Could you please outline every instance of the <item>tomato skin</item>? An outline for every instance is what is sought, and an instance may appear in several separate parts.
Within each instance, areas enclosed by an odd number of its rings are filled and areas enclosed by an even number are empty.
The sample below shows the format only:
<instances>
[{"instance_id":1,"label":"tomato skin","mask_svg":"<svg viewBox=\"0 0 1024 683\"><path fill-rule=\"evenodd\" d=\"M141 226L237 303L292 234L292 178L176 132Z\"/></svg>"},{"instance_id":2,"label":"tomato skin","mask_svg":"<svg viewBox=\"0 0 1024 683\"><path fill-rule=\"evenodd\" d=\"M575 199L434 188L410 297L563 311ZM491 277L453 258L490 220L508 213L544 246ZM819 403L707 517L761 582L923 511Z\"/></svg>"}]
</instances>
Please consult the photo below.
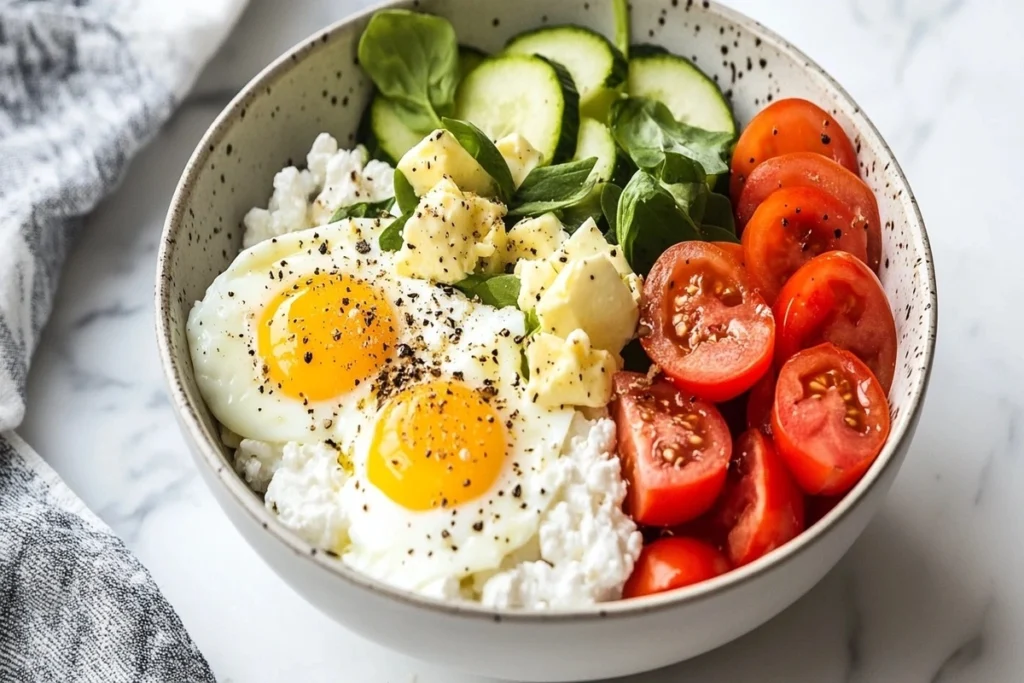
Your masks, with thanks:
<instances>
[{"instance_id":1,"label":"tomato skin","mask_svg":"<svg viewBox=\"0 0 1024 683\"><path fill-rule=\"evenodd\" d=\"M882 388L868 367L854 355L828 342L799 352L787 361L780 370L771 417L774 440L778 451L801 488L810 495L832 496L842 494L852 488L881 452L890 431L889 405ZM810 381L831 372L839 380L845 379L849 384L842 387L830 386L816 399ZM850 410L855 411L854 428L845 423Z\"/></svg>"},{"instance_id":2,"label":"tomato skin","mask_svg":"<svg viewBox=\"0 0 1024 683\"><path fill-rule=\"evenodd\" d=\"M877 277L861 262L847 254L833 251L814 258L798 270L783 287L774 308L777 325L776 346L776 365L780 366L798 351L827 341L858 356L872 371L887 394L895 374L898 341L895 322L888 300Z\"/></svg>"},{"instance_id":3,"label":"tomato skin","mask_svg":"<svg viewBox=\"0 0 1024 683\"><path fill-rule=\"evenodd\" d=\"M668 378L685 392L715 402L722 402L738 396L751 387L770 367L774 350L775 327L770 309L762 297L751 289L746 273L734 259L716 245L692 240L674 245L661 255L652 268L645 283L640 315L641 345L654 363L660 366Z\"/></svg>"},{"instance_id":4,"label":"tomato skin","mask_svg":"<svg viewBox=\"0 0 1024 683\"><path fill-rule=\"evenodd\" d=\"M687 586L716 577L730 570L729 562L722 553L712 546L696 539L681 537L659 539L644 547L631 575L624 586L623 598L632 598L659 593Z\"/></svg>"},{"instance_id":5,"label":"tomato skin","mask_svg":"<svg viewBox=\"0 0 1024 683\"><path fill-rule=\"evenodd\" d=\"M757 429L767 436L772 436L771 419L771 412L775 397L776 377L774 372L769 371L754 386L749 393L746 408L746 424L749 429Z\"/></svg>"},{"instance_id":6,"label":"tomato skin","mask_svg":"<svg viewBox=\"0 0 1024 683\"><path fill-rule=\"evenodd\" d=\"M639 524L655 526L674 526L695 519L711 508L724 486L732 445L728 427L713 404L684 396L676 387L664 380L652 382L639 373L619 372L613 377L614 390L611 411L618 430L618 449L624 479L629 483L624 509ZM676 457L675 462L666 457L666 452Z\"/></svg>"},{"instance_id":7,"label":"tomato skin","mask_svg":"<svg viewBox=\"0 0 1024 683\"><path fill-rule=\"evenodd\" d=\"M737 226L746 226L759 205L776 190L788 187L817 187L827 192L847 206L855 221L864 228L867 234L867 247L868 265L877 272L881 262L882 246L881 222L877 202L871 189L856 175L828 158L814 153L796 152L772 158L760 164L749 175L739 199L735 204Z\"/></svg>"},{"instance_id":8,"label":"tomato skin","mask_svg":"<svg viewBox=\"0 0 1024 683\"><path fill-rule=\"evenodd\" d=\"M786 281L805 263L820 253L837 250L845 251L866 262L866 233L855 225L846 206L825 191L811 187L791 187L778 190L769 196L757 209L743 232L742 240L747 270L752 280L768 303L773 304Z\"/></svg>"},{"instance_id":9,"label":"tomato skin","mask_svg":"<svg viewBox=\"0 0 1024 683\"><path fill-rule=\"evenodd\" d=\"M741 243L716 241L711 243L713 244L725 252L734 259L735 259L742 268L746 268L745 255L743 247Z\"/></svg>"},{"instance_id":10,"label":"tomato skin","mask_svg":"<svg viewBox=\"0 0 1024 683\"><path fill-rule=\"evenodd\" d=\"M750 563L794 538L805 529L804 496L776 451L771 439L758 430L752 428L740 436L734 444L734 453L727 482L718 510L719 523L726 532L726 550L732 564L737 567Z\"/></svg>"},{"instance_id":11,"label":"tomato skin","mask_svg":"<svg viewBox=\"0 0 1024 683\"><path fill-rule=\"evenodd\" d=\"M747 178L757 165L767 160L787 153L800 152L815 153L829 158L855 174L859 173L855 148L842 128L830 114L811 102L796 97L777 101L765 108L755 116L744 130L737 143L731 162L730 194L734 202L738 200Z\"/></svg>"}]
</instances>

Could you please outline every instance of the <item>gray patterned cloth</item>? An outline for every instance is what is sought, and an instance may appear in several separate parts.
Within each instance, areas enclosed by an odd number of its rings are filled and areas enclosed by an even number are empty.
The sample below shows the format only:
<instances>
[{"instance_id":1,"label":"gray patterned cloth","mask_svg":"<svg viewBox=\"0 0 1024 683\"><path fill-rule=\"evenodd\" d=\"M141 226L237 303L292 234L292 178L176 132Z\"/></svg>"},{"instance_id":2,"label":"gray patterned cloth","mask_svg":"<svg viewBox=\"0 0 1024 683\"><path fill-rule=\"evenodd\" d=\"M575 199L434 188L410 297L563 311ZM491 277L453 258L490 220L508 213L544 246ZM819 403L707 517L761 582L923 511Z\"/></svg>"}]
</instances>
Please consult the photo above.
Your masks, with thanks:
<instances>
[{"instance_id":1,"label":"gray patterned cloth","mask_svg":"<svg viewBox=\"0 0 1024 683\"><path fill-rule=\"evenodd\" d=\"M133 155L163 125L240 13L246 0L0 0L0 683L36 682L87 683L214 681L212 672L148 573L102 521L95 517L15 432L24 415L26 379L32 352L50 310L61 266L85 215L116 185Z\"/></svg>"}]
</instances>

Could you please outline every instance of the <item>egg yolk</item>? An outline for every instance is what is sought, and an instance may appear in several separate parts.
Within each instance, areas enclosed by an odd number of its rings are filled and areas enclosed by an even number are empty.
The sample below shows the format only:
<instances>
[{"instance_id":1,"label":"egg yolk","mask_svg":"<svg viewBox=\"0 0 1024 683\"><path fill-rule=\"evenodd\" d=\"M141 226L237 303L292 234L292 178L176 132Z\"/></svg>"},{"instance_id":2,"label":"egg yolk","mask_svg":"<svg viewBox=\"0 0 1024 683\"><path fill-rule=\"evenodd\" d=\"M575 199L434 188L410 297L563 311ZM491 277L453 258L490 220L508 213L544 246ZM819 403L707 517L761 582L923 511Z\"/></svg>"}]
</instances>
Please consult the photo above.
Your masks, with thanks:
<instances>
[{"instance_id":1,"label":"egg yolk","mask_svg":"<svg viewBox=\"0 0 1024 683\"><path fill-rule=\"evenodd\" d=\"M308 277L276 295L264 311L258 325L257 344L266 379L277 390L292 398L321 401L347 393L374 375L394 351L397 341L393 310L389 302L380 291L363 281L346 275L327 273Z\"/></svg>"},{"instance_id":2,"label":"egg yolk","mask_svg":"<svg viewBox=\"0 0 1024 683\"><path fill-rule=\"evenodd\" d=\"M383 409L376 424L367 464L368 480L392 500L407 509L419 511L456 506L479 497L489 490L500 474L506 454L506 439L504 427L497 412L479 392L461 383L440 380L408 388L394 397Z\"/></svg>"}]
</instances>

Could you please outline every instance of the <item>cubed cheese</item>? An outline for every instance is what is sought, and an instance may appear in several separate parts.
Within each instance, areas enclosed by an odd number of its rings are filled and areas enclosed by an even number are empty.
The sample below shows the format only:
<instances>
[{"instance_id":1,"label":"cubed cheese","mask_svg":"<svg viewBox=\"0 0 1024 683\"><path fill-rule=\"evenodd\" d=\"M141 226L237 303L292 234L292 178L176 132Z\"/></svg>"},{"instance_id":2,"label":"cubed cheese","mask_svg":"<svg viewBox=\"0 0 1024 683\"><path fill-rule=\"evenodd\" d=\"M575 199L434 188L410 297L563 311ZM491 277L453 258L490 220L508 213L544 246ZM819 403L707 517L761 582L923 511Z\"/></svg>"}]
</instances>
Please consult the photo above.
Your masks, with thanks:
<instances>
[{"instance_id":1,"label":"cubed cheese","mask_svg":"<svg viewBox=\"0 0 1024 683\"><path fill-rule=\"evenodd\" d=\"M431 133L404 155L397 165L397 170L402 172L418 196L422 196L432 189L444 178L449 178L462 190L489 197L494 196L496 191L496 185L490 176L476 160L464 149L450 132L438 129Z\"/></svg>"},{"instance_id":2,"label":"cubed cheese","mask_svg":"<svg viewBox=\"0 0 1024 683\"><path fill-rule=\"evenodd\" d=\"M528 140L518 133L513 133L497 141L496 146L509 168L516 188L520 186L531 171L535 169L542 162L542 154L532 146Z\"/></svg>"},{"instance_id":3,"label":"cubed cheese","mask_svg":"<svg viewBox=\"0 0 1024 683\"><path fill-rule=\"evenodd\" d=\"M520 280L520 292L516 303L521 311L528 311L533 309L541 299L543 293L557 278L558 273L549 261L545 260L534 261L520 260L516 265L514 273Z\"/></svg>"},{"instance_id":4,"label":"cubed cheese","mask_svg":"<svg viewBox=\"0 0 1024 683\"><path fill-rule=\"evenodd\" d=\"M507 262L514 264L520 259L534 260L548 258L569 236L564 230L561 222L554 213L548 213L537 217L524 219L512 227L508 232L507 251Z\"/></svg>"},{"instance_id":5,"label":"cubed cheese","mask_svg":"<svg viewBox=\"0 0 1024 683\"><path fill-rule=\"evenodd\" d=\"M468 275L482 270L492 272L500 269L505 247L506 233L502 221L505 211L503 206L471 193L461 191L451 179L444 178L422 197L413 216L408 221L403 230L404 242L396 257L396 271L401 275L450 284L460 281Z\"/></svg>"},{"instance_id":6,"label":"cubed cheese","mask_svg":"<svg viewBox=\"0 0 1024 683\"><path fill-rule=\"evenodd\" d=\"M638 320L638 305L608 253L600 253L578 260L570 261L558 274L553 283L546 288L535 308L541 330L567 339L574 330L584 330L595 348L618 353L633 336Z\"/></svg>"},{"instance_id":7,"label":"cubed cheese","mask_svg":"<svg viewBox=\"0 0 1024 683\"><path fill-rule=\"evenodd\" d=\"M609 244L592 218L586 221L574 232L570 238L561 245L558 252L551 257L563 263L583 259L600 254L608 254L618 273L623 276L632 275L633 271L624 257L620 248L614 245Z\"/></svg>"},{"instance_id":8,"label":"cubed cheese","mask_svg":"<svg viewBox=\"0 0 1024 683\"><path fill-rule=\"evenodd\" d=\"M619 369L619 360L616 355L593 347L587 334L582 330L575 330L565 339L554 335L541 333L534 336L526 351L530 374L527 386L528 395L536 398L537 403L546 407L555 407L564 405L594 407L603 407L611 398L613 374Z\"/></svg>"}]
</instances>

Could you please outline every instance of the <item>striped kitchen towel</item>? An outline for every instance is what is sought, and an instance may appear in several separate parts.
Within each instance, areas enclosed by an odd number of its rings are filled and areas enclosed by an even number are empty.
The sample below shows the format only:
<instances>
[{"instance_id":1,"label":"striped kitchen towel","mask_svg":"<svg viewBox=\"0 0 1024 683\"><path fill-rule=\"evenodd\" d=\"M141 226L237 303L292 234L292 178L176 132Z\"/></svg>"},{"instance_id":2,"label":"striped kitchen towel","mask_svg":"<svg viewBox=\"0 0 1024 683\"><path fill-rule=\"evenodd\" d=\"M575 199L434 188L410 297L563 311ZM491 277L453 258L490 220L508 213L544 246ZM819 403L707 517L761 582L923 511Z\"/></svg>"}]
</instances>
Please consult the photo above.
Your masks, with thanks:
<instances>
[{"instance_id":1,"label":"striped kitchen towel","mask_svg":"<svg viewBox=\"0 0 1024 683\"><path fill-rule=\"evenodd\" d=\"M27 369L39 334L49 314L61 267L84 216L116 185L133 155L165 122L241 12L245 0L0 0L0 682L42 681L67 683L172 682L191 683L214 680L212 672L144 567L14 432L23 418Z\"/></svg>"}]
</instances>

